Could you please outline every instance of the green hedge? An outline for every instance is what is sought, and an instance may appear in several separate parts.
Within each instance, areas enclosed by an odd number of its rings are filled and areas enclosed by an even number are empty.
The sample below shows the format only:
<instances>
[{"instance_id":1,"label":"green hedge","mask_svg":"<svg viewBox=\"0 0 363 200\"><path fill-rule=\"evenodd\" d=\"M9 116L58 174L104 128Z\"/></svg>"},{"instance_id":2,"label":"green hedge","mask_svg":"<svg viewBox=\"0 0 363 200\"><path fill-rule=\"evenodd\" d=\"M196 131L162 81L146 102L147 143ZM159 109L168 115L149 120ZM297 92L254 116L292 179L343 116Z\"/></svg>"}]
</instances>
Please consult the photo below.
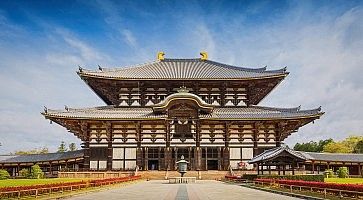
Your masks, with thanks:
<instances>
[{"instance_id":1,"label":"green hedge","mask_svg":"<svg viewBox=\"0 0 363 200\"><path fill-rule=\"evenodd\" d=\"M313 181L320 182L324 182L324 176L323 174L319 175L321 174L317 175L260 175L256 176L259 178L274 179L294 180Z\"/></svg>"},{"instance_id":2,"label":"green hedge","mask_svg":"<svg viewBox=\"0 0 363 200\"><path fill-rule=\"evenodd\" d=\"M5 170L2 170L1 168L0 173L0 180L4 180L10 178L10 174Z\"/></svg>"},{"instance_id":3,"label":"green hedge","mask_svg":"<svg viewBox=\"0 0 363 200\"><path fill-rule=\"evenodd\" d=\"M258 176L257 174L243 174L242 177L243 179L252 180L256 179Z\"/></svg>"}]
</instances>

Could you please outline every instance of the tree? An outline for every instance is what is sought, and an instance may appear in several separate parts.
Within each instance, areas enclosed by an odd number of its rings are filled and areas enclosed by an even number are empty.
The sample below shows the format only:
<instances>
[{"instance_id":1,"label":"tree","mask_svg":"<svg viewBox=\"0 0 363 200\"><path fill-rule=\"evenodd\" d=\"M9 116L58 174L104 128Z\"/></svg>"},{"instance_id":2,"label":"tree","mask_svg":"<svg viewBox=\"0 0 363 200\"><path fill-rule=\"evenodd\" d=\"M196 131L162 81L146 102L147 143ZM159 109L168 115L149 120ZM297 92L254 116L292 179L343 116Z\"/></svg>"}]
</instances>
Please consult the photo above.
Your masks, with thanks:
<instances>
[{"instance_id":1,"label":"tree","mask_svg":"<svg viewBox=\"0 0 363 200\"><path fill-rule=\"evenodd\" d=\"M294 150L298 151L313 152L317 152L318 146L317 142L311 141L307 143L298 143L294 146Z\"/></svg>"},{"instance_id":2,"label":"tree","mask_svg":"<svg viewBox=\"0 0 363 200\"><path fill-rule=\"evenodd\" d=\"M76 151L77 149L77 147L75 143L70 143L69 146L69 151Z\"/></svg>"},{"instance_id":3,"label":"tree","mask_svg":"<svg viewBox=\"0 0 363 200\"><path fill-rule=\"evenodd\" d=\"M350 149L350 153L351 152L353 153L354 152L356 147L359 142L363 141L363 136L349 136L349 137L342 141L342 143Z\"/></svg>"},{"instance_id":4,"label":"tree","mask_svg":"<svg viewBox=\"0 0 363 200\"><path fill-rule=\"evenodd\" d=\"M4 180L10 178L10 173L9 175L8 171L1 169L0 170L0 180Z\"/></svg>"},{"instance_id":5,"label":"tree","mask_svg":"<svg viewBox=\"0 0 363 200\"><path fill-rule=\"evenodd\" d=\"M359 141L354 148L353 152L356 153L363 153L363 141Z\"/></svg>"},{"instance_id":6,"label":"tree","mask_svg":"<svg viewBox=\"0 0 363 200\"><path fill-rule=\"evenodd\" d=\"M317 147L317 152L323 152L324 146L332 142L333 142L335 141L331 138L324 140L320 140Z\"/></svg>"},{"instance_id":7,"label":"tree","mask_svg":"<svg viewBox=\"0 0 363 200\"><path fill-rule=\"evenodd\" d=\"M61 143L58 148L58 151L56 152L66 152L67 150L66 145L64 141L61 141Z\"/></svg>"},{"instance_id":8,"label":"tree","mask_svg":"<svg viewBox=\"0 0 363 200\"><path fill-rule=\"evenodd\" d=\"M349 153L351 152L350 148L345 145L344 143L340 142L331 142L324 146L323 151L323 152L332 153Z\"/></svg>"},{"instance_id":9,"label":"tree","mask_svg":"<svg viewBox=\"0 0 363 200\"><path fill-rule=\"evenodd\" d=\"M47 147L43 147L38 149L37 148L29 150L23 150L15 151L14 154L17 155L21 155L36 154L44 154L49 153L49 152Z\"/></svg>"},{"instance_id":10,"label":"tree","mask_svg":"<svg viewBox=\"0 0 363 200\"><path fill-rule=\"evenodd\" d=\"M25 178L29 178L30 176L30 171L28 169L24 168L23 169L19 171L20 175Z\"/></svg>"},{"instance_id":11,"label":"tree","mask_svg":"<svg viewBox=\"0 0 363 200\"><path fill-rule=\"evenodd\" d=\"M337 169L337 174L339 178L348 178L349 176L349 172L347 167L339 167L338 171Z\"/></svg>"},{"instance_id":12,"label":"tree","mask_svg":"<svg viewBox=\"0 0 363 200\"><path fill-rule=\"evenodd\" d=\"M31 178L36 179L42 178L44 177L44 173L41 169L39 165L35 164L37 165L33 165L31 168L31 172L30 174Z\"/></svg>"}]
</instances>

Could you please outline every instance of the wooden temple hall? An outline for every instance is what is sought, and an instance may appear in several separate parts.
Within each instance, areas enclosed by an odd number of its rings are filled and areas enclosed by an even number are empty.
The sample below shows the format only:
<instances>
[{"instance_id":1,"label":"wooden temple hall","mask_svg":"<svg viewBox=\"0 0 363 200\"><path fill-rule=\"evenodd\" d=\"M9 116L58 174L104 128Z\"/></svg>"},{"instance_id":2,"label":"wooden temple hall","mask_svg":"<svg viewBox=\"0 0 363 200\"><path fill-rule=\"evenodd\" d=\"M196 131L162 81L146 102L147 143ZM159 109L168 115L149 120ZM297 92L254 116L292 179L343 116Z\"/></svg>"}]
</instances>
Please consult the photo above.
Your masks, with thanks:
<instances>
[{"instance_id":1,"label":"wooden temple hall","mask_svg":"<svg viewBox=\"0 0 363 200\"><path fill-rule=\"evenodd\" d=\"M80 67L77 73L80 77L107 105L98 107L86 108L67 108L60 110L54 110L46 108L42 114L48 119L64 127L83 141L84 158L82 167L88 170L133 170L137 167L141 170L176 170L176 162L183 155L189 162L189 170L226 170L230 167L237 168L243 164L248 170L254 167L246 162L267 149L279 146L283 140L303 126L319 118L323 113L319 109L303 110L299 107L293 108L279 108L259 106L260 102L289 74L285 68L274 70L268 70L264 67L255 69L239 67L208 60L208 53L201 53L201 58L185 59L176 59L164 58L164 53L160 52L156 61L129 67L113 68L108 69L100 67L96 70L87 70Z\"/></svg>"}]
</instances>

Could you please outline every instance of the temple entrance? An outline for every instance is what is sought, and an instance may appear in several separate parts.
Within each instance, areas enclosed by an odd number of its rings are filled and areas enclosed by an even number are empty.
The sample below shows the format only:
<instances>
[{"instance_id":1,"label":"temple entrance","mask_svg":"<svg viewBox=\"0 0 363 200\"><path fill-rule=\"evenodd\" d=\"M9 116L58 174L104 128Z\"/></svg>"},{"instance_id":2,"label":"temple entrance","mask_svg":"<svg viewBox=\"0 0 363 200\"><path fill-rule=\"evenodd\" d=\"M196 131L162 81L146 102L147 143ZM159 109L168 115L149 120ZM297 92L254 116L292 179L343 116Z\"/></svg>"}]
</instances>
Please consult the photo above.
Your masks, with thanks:
<instances>
[{"instance_id":1,"label":"temple entrance","mask_svg":"<svg viewBox=\"0 0 363 200\"><path fill-rule=\"evenodd\" d=\"M157 160L149 160L148 163L148 170L158 170L159 168L159 161Z\"/></svg>"},{"instance_id":2,"label":"temple entrance","mask_svg":"<svg viewBox=\"0 0 363 200\"><path fill-rule=\"evenodd\" d=\"M207 163L207 169L210 170L218 170L218 160L208 160Z\"/></svg>"}]
</instances>

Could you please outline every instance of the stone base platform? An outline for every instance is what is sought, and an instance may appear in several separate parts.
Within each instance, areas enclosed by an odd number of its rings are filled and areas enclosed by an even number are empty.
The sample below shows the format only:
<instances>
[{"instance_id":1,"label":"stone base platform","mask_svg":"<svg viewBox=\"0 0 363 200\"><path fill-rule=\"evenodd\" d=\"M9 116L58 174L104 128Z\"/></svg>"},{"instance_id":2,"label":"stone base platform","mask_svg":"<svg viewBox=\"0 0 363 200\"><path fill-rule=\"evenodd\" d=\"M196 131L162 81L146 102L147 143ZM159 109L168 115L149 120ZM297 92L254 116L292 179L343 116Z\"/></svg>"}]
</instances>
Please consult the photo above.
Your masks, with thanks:
<instances>
[{"instance_id":1,"label":"stone base platform","mask_svg":"<svg viewBox=\"0 0 363 200\"><path fill-rule=\"evenodd\" d=\"M168 179L170 184L171 183L182 184L195 183L196 181L196 177L170 177Z\"/></svg>"}]
</instances>

